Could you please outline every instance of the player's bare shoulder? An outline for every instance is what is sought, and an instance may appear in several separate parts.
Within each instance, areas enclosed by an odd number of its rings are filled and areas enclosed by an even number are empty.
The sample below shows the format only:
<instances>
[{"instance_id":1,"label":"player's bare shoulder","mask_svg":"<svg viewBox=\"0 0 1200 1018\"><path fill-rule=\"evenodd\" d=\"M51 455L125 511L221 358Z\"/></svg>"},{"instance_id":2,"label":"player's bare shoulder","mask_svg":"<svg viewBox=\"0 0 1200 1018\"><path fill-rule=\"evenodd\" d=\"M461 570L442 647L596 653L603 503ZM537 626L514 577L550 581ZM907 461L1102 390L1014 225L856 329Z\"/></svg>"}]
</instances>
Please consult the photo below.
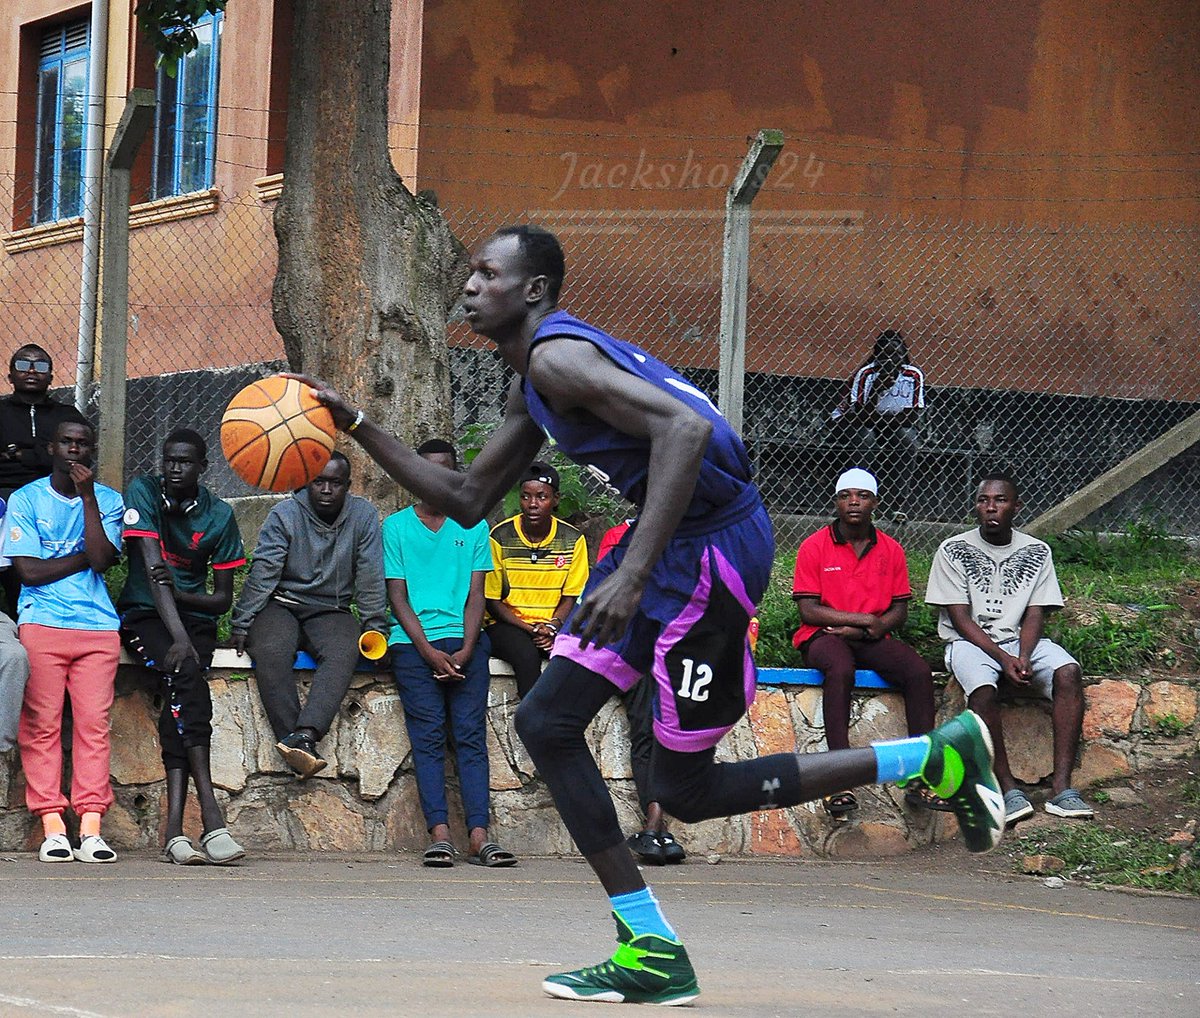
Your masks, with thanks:
<instances>
[{"instance_id":1,"label":"player's bare shoulder","mask_svg":"<svg viewBox=\"0 0 1200 1018\"><path fill-rule=\"evenodd\" d=\"M592 343L566 336L555 336L539 342L530 352L526 378L538 391L554 403L566 401L574 405L582 405L589 395L603 391L607 379L614 375L624 375L621 369Z\"/></svg>"}]
</instances>

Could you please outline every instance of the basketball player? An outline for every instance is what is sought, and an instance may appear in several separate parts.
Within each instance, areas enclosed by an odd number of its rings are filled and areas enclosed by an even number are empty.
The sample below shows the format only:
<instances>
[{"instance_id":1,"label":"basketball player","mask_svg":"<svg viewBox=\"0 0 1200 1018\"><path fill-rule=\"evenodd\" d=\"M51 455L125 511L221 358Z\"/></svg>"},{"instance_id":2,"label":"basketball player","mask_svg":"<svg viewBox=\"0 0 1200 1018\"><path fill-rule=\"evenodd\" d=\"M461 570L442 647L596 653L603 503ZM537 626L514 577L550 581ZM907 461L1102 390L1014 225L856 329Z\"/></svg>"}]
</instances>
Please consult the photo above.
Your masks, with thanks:
<instances>
[{"instance_id":1,"label":"basketball player","mask_svg":"<svg viewBox=\"0 0 1200 1018\"><path fill-rule=\"evenodd\" d=\"M570 999L674 1005L688 1003L700 993L687 952L642 878L621 831L611 798L584 738L584 729L608 699L649 672L656 684L654 798L684 822L801 803L849 787L874 782L922 782L954 805L968 849L987 852L998 843L1005 822L985 729L970 711L922 737L825 754L782 754L736 763L714 763L715 746L740 718L755 690L756 672L746 640L748 622L769 578L774 546L771 527L739 438L705 395L653 358L556 308L565 262L557 238L538 227L520 226L500 229L475 252L462 301L472 329L495 342L501 356L516 372L504 421L464 474L439 469L370 422L323 383L306 380L345 429L400 483L466 526L478 520L509 489L550 435L560 451L601 477L637 506L638 523L599 565L554 645L552 660L517 712L516 726L569 831L611 898L619 946L612 958L598 965L549 976L542 985L548 995Z\"/></svg>"}]
</instances>

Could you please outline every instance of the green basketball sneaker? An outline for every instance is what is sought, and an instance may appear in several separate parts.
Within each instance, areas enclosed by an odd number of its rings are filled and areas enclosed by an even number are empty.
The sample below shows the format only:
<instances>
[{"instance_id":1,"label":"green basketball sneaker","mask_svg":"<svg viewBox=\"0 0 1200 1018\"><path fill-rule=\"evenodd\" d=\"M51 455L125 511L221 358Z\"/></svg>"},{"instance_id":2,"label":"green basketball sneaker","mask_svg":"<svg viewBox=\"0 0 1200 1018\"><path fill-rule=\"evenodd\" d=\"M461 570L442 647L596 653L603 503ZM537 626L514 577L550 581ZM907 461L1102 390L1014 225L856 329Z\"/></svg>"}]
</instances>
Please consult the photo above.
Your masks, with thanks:
<instances>
[{"instance_id":1,"label":"green basketball sneaker","mask_svg":"<svg viewBox=\"0 0 1200 1018\"><path fill-rule=\"evenodd\" d=\"M571 1000L619 1003L640 1003L667 1006L679 1006L691 1003L699 994L697 981L686 951L681 943L651 933L635 937L619 915L614 913L617 929L618 948L612 958L598 965L548 976L542 983L543 991L551 997Z\"/></svg>"},{"instance_id":2,"label":"green basketball sneaker","mask_svg":"<svg viewBox=\"0 0 1200 1018\"><path fill-rule=\"evenodd\" d=\"M969 710L930 732L931 750L920 777L933 793L946 801L957 816L966 847L973 853L985 853L996 847L1001 840L1005 823L1004 799L993 771L993 747L986 726L978 715Z\"/></svg>"}]
</instances>

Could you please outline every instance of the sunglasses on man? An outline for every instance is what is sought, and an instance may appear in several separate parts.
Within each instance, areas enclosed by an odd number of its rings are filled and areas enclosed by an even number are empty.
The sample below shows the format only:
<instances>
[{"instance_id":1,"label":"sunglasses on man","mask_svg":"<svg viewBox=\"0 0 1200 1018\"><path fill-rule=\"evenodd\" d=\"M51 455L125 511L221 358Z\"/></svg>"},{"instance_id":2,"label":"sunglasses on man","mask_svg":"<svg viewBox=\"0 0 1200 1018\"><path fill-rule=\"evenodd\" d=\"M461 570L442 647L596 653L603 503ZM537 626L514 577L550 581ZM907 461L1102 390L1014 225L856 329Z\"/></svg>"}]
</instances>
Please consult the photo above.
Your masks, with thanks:
<instances>
[{"instance_id":1,"label":"sunglasses on man","mask_svg":"<svg viewBox=\"0 0 1200 1018\"><path fill-rule=\"evenodd\" d=\"M13 370L20 372L30 371L31 370L40 373L48 373L51 369L51 365L49 361L45 360L32 360L24 358L18 358L13 360Z\"/></svg>"}]
</instances>

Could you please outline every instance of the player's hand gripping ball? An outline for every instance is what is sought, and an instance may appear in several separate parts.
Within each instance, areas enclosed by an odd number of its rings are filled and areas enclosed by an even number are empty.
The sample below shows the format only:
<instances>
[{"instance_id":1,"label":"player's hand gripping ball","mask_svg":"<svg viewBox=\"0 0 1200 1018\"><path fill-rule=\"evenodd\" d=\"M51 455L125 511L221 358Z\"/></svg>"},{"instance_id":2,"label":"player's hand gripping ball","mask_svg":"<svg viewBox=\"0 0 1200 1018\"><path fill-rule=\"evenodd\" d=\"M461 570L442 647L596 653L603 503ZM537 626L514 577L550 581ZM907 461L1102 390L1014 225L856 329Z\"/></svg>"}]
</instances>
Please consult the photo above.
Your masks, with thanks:
<instances>
[{"instance_id":1,"label":"player's hand gripping ball","mask_svg":"<svg viewBox=\"0 0 1200 1018\"><path fill-rule=\"evenodd\" d=\"M232 469L250 485L276 492L292 491L305 485L320 473L328 462L333 449L335 429L331 412L313 396L310 388L297 380L276 375L253 382L234 395L224 412L220 432L223 452Z\"/></svg>"}]
</instances>

